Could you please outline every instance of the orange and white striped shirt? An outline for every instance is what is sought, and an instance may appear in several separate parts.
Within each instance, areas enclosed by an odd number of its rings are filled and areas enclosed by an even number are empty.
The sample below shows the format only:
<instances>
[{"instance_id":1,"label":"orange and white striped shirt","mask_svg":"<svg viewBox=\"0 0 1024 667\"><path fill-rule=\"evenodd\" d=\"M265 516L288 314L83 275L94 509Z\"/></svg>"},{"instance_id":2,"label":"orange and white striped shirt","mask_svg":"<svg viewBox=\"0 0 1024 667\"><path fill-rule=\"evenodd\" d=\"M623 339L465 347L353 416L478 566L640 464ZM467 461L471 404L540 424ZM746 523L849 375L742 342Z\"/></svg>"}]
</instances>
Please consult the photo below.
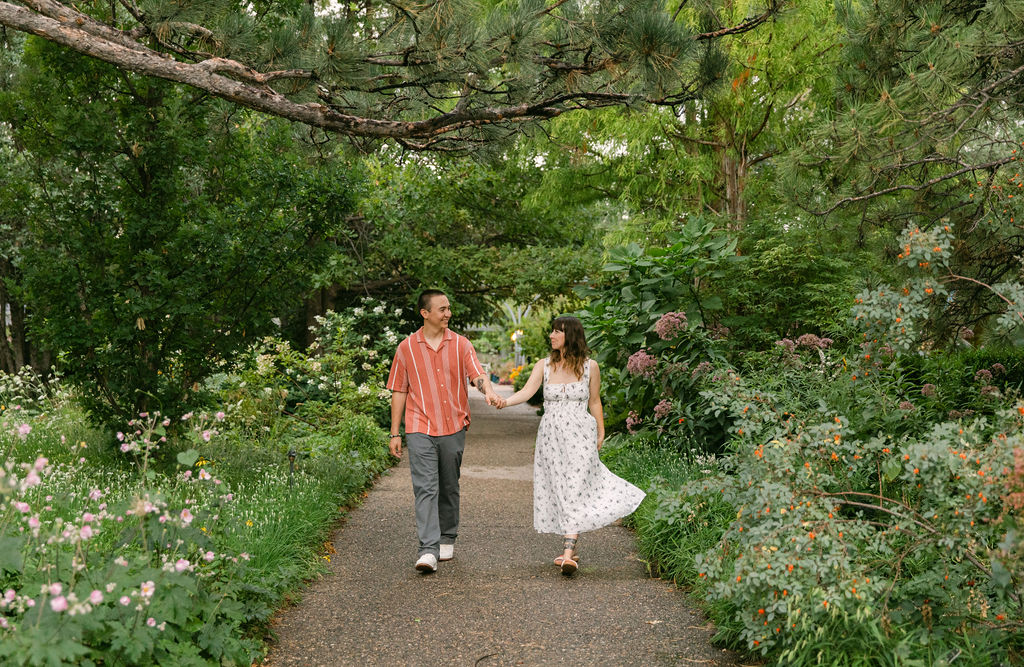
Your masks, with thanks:
<instances>
[{"instance_id":1,"label":"orange and white striped shirt","mask_svg":"<svg viewBox=\"0 0 1024 667\"><path fill-rule=\"evenodd\" d=\"M392 391L407 392L404 420L406 433L420 433L432 436L442 436L454 434L470 424L468 401L467 379L473 379L485 373L468 338L446 329L437 350L432 349L425 339L422 328L398 344L386 387Z\"/></svg>"}]
</instances>

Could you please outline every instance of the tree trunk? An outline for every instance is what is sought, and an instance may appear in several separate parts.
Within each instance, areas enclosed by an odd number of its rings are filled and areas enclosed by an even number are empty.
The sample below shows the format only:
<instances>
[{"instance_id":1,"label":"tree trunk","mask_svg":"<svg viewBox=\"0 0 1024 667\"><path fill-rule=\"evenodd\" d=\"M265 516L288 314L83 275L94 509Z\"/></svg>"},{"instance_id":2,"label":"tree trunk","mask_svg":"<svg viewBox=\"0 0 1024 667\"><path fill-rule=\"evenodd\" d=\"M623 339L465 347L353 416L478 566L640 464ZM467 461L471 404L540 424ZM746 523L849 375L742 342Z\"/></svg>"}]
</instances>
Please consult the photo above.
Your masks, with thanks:
<instances>
[{"instance_id":1,"label":"tree trunk","mask_svg":"<svg viewBox=\"0 0 1024 667\"><path fill-rule=\"evenodd\" d=\"M747 205L744 195L746 176L746 161L744 156L734 157L727 148L722 153L722 173L725 186L726 212L732 221L730 228L734 231L742 230L747 214Z\"/></svg>"}]
</instances>

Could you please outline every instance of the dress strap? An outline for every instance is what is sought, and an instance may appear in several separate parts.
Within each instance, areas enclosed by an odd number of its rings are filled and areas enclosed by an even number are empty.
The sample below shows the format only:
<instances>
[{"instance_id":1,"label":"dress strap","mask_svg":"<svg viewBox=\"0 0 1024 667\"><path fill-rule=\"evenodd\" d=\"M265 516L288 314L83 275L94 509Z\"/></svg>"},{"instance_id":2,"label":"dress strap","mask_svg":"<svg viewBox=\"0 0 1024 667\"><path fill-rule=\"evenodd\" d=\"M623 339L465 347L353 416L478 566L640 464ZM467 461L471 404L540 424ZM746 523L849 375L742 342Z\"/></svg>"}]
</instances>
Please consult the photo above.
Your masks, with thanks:
<instances>
[{"instance_id":1,"label":"dress strap","mask_svg":"<svg viewBox=\"0 0 1024 667\"><path fill-rule=\"evenodd\" d=\"M583 361L583 371L582 375L581 380L586 381L589 385L590 372L589 357Z\"/></svg>"}]
</instances>

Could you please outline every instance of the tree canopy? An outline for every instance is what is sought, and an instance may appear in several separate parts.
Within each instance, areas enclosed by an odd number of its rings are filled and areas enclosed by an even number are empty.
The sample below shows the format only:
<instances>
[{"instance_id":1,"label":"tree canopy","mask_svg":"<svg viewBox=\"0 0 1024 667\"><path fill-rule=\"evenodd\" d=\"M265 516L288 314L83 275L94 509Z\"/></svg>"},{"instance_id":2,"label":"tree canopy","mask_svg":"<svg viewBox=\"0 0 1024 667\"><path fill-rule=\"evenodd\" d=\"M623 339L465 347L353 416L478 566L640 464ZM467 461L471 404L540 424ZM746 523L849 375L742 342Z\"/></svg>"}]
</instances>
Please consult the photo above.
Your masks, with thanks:
<instances>
[{"instance_id":1,"label":"tree canopy","mask_svg":"<svg viewBox=\"0 0 1024 667\"><path fill-rule=\"evenodd\" d=\"M272 2L125 0L102 5L48 0L0 1L0 25L33 34L130 71L182 83L243 106L348 136L398 140L408 147L440 149L471 145L513 132L522 122L555 117L569 111L645 101L672 106L693 98L721 71L722 60L713 42L754 29L771 19L788 4L785 0L763 0L733 26L719 23L711 3L684 11L684 2L671 14L656 0L586 2L579 0L492 2L465 0L354 2L319 10L310 2Z\"/></svg>"}]
</instances>

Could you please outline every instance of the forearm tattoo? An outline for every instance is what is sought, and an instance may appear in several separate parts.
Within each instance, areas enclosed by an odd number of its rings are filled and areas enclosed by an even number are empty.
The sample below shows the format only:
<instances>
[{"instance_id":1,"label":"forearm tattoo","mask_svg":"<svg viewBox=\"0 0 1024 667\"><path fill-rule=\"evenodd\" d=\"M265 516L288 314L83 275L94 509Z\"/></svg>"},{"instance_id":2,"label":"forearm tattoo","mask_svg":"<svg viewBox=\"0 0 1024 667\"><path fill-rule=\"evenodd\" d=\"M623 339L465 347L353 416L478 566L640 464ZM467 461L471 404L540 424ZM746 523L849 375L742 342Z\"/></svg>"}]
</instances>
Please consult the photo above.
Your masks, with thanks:
<instances>
[{"instance_id":1,"label":"forearm tattoo","mask_svg":"<svg viewBox=\"0 0 1024 667\"><path fill-rule=\"evenodd\" d=\"M484 386L484 378L477 378L474 383L478 390L482 393L486 393Z\"/></svg>"}]
</instances>

